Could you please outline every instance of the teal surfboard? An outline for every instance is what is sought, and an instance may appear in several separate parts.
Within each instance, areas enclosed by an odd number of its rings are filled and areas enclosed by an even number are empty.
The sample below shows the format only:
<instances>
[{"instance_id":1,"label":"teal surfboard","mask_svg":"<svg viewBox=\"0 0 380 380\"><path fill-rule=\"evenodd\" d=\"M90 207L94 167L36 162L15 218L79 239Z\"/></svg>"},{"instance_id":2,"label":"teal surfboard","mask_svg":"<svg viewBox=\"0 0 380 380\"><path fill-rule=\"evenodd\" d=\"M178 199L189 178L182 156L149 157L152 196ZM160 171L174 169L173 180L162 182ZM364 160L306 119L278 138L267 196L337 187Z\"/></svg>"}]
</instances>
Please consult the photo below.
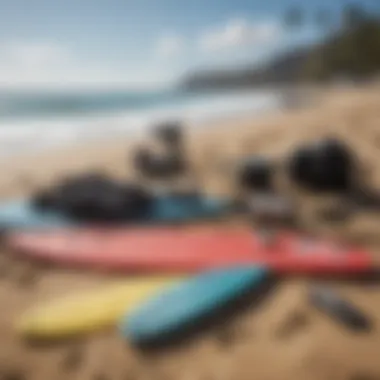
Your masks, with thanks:
<instances>
[{"instance_id":1,"label":"teal surfboard","mask_svg":"<svg viewBox=\"0 0 380 380\"><path fill-rule=\"evenodd\" d=\"M46 211L40 211L34 208L29 200L25 199L16 200L0 203L0 228L5 229L43 228L49 228L71 226L76 224L69 219L58 213Z\"/></svg>"},{"instance_id":2,"label":"teal surfboard","mask_svg":"<svg viewBox=\"0 0 380 380\"><path fill-rule=\"evenodd\" d=\"M152 342L170 337L191 325L195 324L202 319L252 289L262 284L269 276L268 270L264 267L237 267L207 272L169 287L151 298L130 313L125 314L119 325L122 335L133 343L138 344Z\"/></svg>"},{"instance_id":3,"label":"teal surfboard","mask_svg":"<svg viewBox=\"0 0 380 380\"><path fill-rule=\"evenodd\" d=\"M229 201L225 199L201 196L202 197L185 197L169 195L158 195L149 208L139 219L126 221L126 222L150 223L169 223L182 222L218 216L230 210L231 205ZM74 227L79 224L74 220L66 217L57 212L47 211L41 211L33 207L31 203L27 198L0 203L0 228L5 229L47 229L65 227Z\"/></svg>"}]
</instances>

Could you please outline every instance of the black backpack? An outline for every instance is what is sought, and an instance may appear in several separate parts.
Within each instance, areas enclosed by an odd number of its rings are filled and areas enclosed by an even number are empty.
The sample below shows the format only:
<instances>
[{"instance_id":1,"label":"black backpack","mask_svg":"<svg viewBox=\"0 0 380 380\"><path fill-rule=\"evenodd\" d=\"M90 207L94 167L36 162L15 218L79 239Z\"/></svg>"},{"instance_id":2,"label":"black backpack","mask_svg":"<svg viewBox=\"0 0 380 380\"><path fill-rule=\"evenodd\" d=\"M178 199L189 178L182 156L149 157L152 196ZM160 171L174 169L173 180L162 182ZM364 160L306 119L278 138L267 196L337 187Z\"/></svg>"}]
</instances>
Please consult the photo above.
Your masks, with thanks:
<instances>
[{"instance_id":1,"label":"black backpack","mask_svg":"<svg viewBox=\"0 0 380 380\"><path fill-rule=\"evenodd\" d=\"M351 189L355 162L351 152L346 145L336 139L328 138L317 143L301 147L293 152L290 158L289 173L294 182L306 188L316 191L343 192Z\"/></svg>"},{"instance_id":2,"label":"black backpack","mask_svg":"<svg viewBox=\"0 0 380 380\"><path fill-rule=\"evenodd\" d=\"M41 210L53 210L61 213L76 220L91 222L119 222L125 220L135 219L140 217L146 212L151 200L150 194L140 187L131 183L125 184L116 182L102 175L89 174L84 176L75 177L67 179L57 186L49 191L43 191L37 194L34 198L34 205Z\"/></svg>"}]
</instances>

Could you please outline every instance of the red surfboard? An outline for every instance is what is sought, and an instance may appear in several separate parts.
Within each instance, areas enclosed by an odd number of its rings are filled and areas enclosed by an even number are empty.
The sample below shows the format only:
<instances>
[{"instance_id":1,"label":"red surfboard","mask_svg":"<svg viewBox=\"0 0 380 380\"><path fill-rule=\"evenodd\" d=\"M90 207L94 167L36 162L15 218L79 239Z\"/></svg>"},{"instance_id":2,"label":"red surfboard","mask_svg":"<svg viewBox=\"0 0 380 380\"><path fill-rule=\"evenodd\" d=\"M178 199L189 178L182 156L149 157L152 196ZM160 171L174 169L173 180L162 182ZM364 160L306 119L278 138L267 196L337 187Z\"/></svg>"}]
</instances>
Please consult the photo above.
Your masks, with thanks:
<instances>
[{"instance_id":1,"label":"red surfboard","mask_svg":"<svg viewBox=\"0 0 380 380\"><path fill-rule=\"evenodd\" d=\"M172 228L101 230L75 230L60 232L23 232L10 234L7 239L8 245L21 254L41 260L72 266L90 267L105 270L127 272L143 272L190 273L220 267L239 265L266 264L278 273L321 274L351 274L368 272L374 267L370 254L363 250L345 246L337 242L310 238L294 233L278 233L271 244L266 244L259 234L247 228L234 229L219 227L217 228L198 228L190 230L176 230Z\"/></svg>"}]
</instances>

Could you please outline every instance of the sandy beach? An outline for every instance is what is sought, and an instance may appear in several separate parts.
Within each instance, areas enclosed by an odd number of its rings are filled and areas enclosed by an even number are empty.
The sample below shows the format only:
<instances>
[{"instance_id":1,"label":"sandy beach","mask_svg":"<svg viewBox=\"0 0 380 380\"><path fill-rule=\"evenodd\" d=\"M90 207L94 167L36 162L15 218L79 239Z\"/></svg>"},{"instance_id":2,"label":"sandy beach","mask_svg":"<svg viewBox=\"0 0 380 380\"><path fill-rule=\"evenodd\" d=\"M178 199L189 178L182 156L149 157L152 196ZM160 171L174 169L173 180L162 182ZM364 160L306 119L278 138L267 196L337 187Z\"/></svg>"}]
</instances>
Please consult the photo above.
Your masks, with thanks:
<instances>
[{"instance_id":1,"label":"sandy beach","mask_svg":"<svg viewBox=\"0 0 380 380\"><path fill-rule=\"evenodd\" d=\"M44 267L12 257L12 253L2 249L0 256L0 380L7 380L194 380L380 380L380 364L377 356L380 351L380 284L360 284L333 280L330 285L338 290L372 317L375 327L370 334L353 333L315 310L307 302L305 288L313 280L289 278L279 281L276 290L269 295L258 308L249 308L235 317L182 345L152 353L141 352L127 345L114 330L103 331L77 341L38 346L23 341L12 331L12 322L17 315L31 305L58 295L90 288L110 281L115 277L81 271L71 271L53 267ZM209 128L189 129L187 150L204 190L213 194L230 194L235 192L230 170L222 170L222 166L249 154L261 154L273 157L279 162L278 189L293 197L297 203L300 223L304 229L322 236L337 236L346 240L358 242L376 255L380 245L380 216L375 212L361 211L345 222L330 222L319 219L321 205L338 201L302 191L293 187L283 174L284 164L292 148L303 142L333 135L346 141L357 155L363 167L362 174L370 187L380 189L380 85L375 84L355 89L335 88L319 92L312 103L299 109L283 109L258 117L243 117L217 123ZM48 184L64 175L91 169L102 169L119 178L133 178L134 174L128 159L137 143L126 136L124 140L67 148L29 157L16 157L0 163L0 197L4 199L27 195L40 186Z\"/></svg>"}]
</instances>

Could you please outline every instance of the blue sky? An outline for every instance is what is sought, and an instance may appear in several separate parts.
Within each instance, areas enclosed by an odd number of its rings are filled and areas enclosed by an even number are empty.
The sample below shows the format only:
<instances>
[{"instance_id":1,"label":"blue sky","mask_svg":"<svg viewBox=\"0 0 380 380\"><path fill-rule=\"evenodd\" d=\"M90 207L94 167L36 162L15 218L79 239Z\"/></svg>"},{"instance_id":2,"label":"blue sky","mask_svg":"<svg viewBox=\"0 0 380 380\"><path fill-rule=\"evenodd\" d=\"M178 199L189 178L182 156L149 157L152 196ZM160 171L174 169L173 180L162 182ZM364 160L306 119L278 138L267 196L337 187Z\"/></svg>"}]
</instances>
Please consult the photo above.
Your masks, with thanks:
<instances>
[{"instance_id":1,"label":"blue sky","mask_svg":"<svg viewBox=\"0 0 380 380\"><path fill-rule=\"evenodd\" d=\"M318 38L320 32L312 23L311 15L318 9L326 9L335 17L347 1L341 0L143 0L0 0L0 84L10 86L117 86L146 86L163 83L173 80L185 72L200 67L228 66L241 65L262 60L281 49L300 43L307 43ZM298 31L291 33L285 31L281 23L281 18L287 8L298 5L306 11L308 23ZM379 10L380 0L361 0L368 8Z\"/></svg>"}]
</instances>

